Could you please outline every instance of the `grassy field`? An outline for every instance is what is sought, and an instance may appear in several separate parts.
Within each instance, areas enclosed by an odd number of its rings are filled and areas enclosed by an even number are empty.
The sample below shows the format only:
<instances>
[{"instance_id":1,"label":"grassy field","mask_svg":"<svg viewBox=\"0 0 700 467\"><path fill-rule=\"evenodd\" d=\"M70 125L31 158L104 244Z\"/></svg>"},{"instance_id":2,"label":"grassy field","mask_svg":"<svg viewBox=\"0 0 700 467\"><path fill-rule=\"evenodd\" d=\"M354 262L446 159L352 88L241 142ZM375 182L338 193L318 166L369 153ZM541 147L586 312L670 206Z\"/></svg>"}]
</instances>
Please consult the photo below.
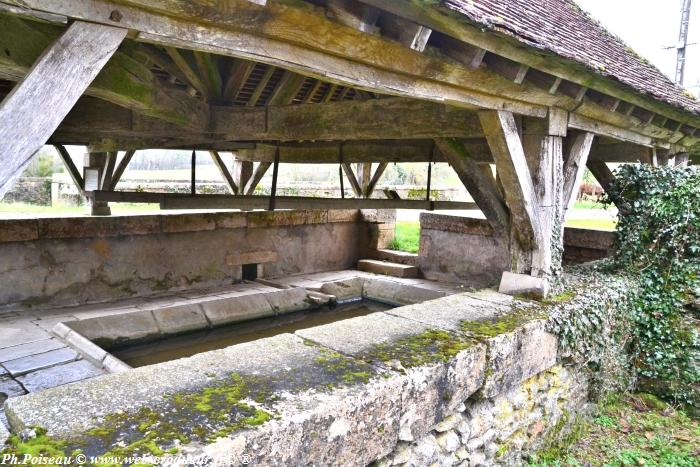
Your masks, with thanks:
<instances>
[{"instance_id":1,"label":"grassy field","mask_svg":"<svg viewBox=\"0 0 700 467\"><path fill-rule=\"evenodd\" d=\"M25 216L55 216L57 217L71 215L88 215L90 211L89 207L85 205L81 206L67 205L46 206L23 203L14 203L0 202L0 217ZM135 214L148 212L159 211L159 206L154 204L111 203L112 214Z\"/></svg>"},{"instance_id":2,"label":"grassy field","mask_svg":"<svg viewBox=\"0 0 700 467\"><path fill-rule=\"evenodd\" d=\"M672 407L650 395L638 394L618 398L600 406L599 414L592 422L579 425L572 435L568 446L553 448L538 453L529 465L533 467L594 466L616 467L629 466L670 467L696 467L700 465L700 423L683 412Z\"/></svg>"},{"instance_id":3,"label":"grassy field","mask_svg":"<svg viewBox=\"0 0 700 467\"><path fill-rule=\"evenodd\" d=\"M416 221L400 221L396 223L395 237L390 249L414 253L418 253L420 234L420 224ZM610 219L573 219L566 222L566 227L574 227L596 230L615 231L615 221Z\"/></svg>"},{"instance_id":4,"label":"grassy field","mask_svg":"<svg viewBox=\"0 0 700 467\"><path fill-rule=\"evenodd\" d=\"M417 253L419 248L420 230L420 226L419 222L404 221L400 221L396 223L395 237L390 249L412 253Z\"/></svg>"}]
</instances>

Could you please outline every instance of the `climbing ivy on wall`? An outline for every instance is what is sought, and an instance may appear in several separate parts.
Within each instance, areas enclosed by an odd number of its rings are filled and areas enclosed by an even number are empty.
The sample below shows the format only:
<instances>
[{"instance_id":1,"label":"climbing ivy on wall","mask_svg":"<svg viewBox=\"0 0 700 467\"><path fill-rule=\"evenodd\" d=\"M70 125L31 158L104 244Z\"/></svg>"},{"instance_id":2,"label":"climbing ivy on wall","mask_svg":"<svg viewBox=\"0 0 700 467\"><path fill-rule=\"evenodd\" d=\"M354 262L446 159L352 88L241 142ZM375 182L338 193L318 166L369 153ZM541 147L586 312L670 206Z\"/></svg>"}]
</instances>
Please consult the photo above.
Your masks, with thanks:
<instances>
[{"instance_id":1,"label":"climbing ivy on wall","mask_svg":"<svg viewBox=\"0 0 700 467\"><path fill-rule=\"evenodd\" d=\"M696 168L653 167L646 164L621 166L617 171L615 182L607 191L604 202L617 205L620 211L616 237L616 251L612 261L615 268L635 276L640 285L633 301L632 318L636 340L635 364L643 387L675 401L700 408L700 349L698 301L700 294L700 171Z\"/></svg>"}]
</instances>

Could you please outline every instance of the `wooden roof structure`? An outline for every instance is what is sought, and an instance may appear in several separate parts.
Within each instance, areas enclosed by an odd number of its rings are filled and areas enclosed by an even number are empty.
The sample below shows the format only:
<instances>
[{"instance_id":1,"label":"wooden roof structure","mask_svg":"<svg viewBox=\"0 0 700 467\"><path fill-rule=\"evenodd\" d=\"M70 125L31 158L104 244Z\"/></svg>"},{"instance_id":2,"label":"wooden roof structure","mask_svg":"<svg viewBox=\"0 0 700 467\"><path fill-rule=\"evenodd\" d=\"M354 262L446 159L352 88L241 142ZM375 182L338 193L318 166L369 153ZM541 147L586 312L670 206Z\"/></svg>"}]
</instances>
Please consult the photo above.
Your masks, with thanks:
<instances>
[{"instance_id":1,"label":"wooden roof structure","mask_svg":"<svg viewBox=\"0 0 700 467\"><path fill-rule=\"evenodd\" d=\"M267 168L283 162L340 164L359 201L335 200L338 207L398 207L401 200L368 200L388 162L450 162L489 221L501 232L515 231L525 249L545 248L542 232L551 232L553 214L542 214L549 203L566 206L587 164L604 186L613 177L604 162L638 161L661 164L681 164L693 159L700 140L700 105L594 21L570 0L440 0L0 0L0 96L6 96L0 107L0 197L42 144L69 144L88 144L91 156L83 175L64 157L76 182L98 202L148 200L170 207L275 207L274 203L250 196ZM113 191L134 150L150 148L209 149L233 195L224 197L183 197ZM217 151L236 151L240 173L230 174ZM289 199L276 206L317 206L318 202ZM127 151L119 164L117 151ZM435 204L414 204L418 209ZM371 162L380 164L373 174Z\"/></svg>"}]
</instances>

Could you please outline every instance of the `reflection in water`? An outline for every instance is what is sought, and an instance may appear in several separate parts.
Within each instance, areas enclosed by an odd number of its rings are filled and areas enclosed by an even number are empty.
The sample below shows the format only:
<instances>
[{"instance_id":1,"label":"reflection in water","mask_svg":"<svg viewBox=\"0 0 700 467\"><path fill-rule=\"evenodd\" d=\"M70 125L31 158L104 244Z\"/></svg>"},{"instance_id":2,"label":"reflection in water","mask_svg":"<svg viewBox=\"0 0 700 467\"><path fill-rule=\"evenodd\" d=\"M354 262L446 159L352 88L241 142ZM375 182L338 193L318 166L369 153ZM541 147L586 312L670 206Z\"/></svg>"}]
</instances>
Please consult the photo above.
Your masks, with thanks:
<instances>
[{"instance_id":1,"label":"reflection in water","mask_svg":"<svg viewBox=\"0 0 700 467\"><path fill-rule=\"evenodd\" d=\"M367 300L342 305L332 308L324 307L241 323L238 323L201 331L196 331L152 342L130 345L125 347L110 349L111 353L132 367L139 367L191 356L199 353L222 348L237 344L317 326L345 319L361 316L391 308L389 305Z\"/></svg>"}]
</instances>

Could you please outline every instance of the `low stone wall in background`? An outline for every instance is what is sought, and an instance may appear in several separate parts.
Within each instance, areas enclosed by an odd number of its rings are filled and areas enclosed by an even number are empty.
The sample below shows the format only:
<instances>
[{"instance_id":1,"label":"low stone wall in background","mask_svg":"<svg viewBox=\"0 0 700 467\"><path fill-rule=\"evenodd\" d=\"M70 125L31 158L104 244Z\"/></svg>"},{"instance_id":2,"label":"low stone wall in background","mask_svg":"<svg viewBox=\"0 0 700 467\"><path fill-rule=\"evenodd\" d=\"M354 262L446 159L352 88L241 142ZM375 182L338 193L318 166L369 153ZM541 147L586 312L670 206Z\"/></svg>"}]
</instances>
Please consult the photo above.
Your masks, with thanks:
<instances>
[{"instance_id":1,"label":"low stone wall in background","mask_svg":"<svg viewBox=\"0 0 700 467\"><path fill-rule=\"evenodd\" d=\"M353 268L363 252L391 241L393 237L393 213L383 214L373 210L320 210L316 211L235 212L130 216L21 219L0 220L0 307L36 305L66 305L104 301L135 296L146 296L172 290L189 290L221 286L242 280L242 264L258 264L259 277L272 277Z\"/></svg>"},{"instance_id":2,"label":"low stone wall in background","mask_svg":"<svg viewBox=\"0 0 700 467\"><path fill-rule=\"evenodd\" d=\"M51 189L52 185L50 178L34 178L24 177L18 179L12 186L2 199L3 202L16 202L40 205L51 205L52 197Z\"/></svg>"},{"instance_id":3,"label":"low stone wall in background","mask_svg":"<svg viewBox=\"0 0 700 467\"><path fill-rule=\"evenodd\" d=\"M510 269L509 246L495 236L490 225L486 220L425 212L420 215L421 232L420 245L417 261L424 278L452 282L468 281L472 284L486 286L497 284L500 280L502 272ZM564 234L564 264L575 264L587 262L607 257L613 246L614 232L592 230L566 227Z\"/></svg>"}]
</instances>

